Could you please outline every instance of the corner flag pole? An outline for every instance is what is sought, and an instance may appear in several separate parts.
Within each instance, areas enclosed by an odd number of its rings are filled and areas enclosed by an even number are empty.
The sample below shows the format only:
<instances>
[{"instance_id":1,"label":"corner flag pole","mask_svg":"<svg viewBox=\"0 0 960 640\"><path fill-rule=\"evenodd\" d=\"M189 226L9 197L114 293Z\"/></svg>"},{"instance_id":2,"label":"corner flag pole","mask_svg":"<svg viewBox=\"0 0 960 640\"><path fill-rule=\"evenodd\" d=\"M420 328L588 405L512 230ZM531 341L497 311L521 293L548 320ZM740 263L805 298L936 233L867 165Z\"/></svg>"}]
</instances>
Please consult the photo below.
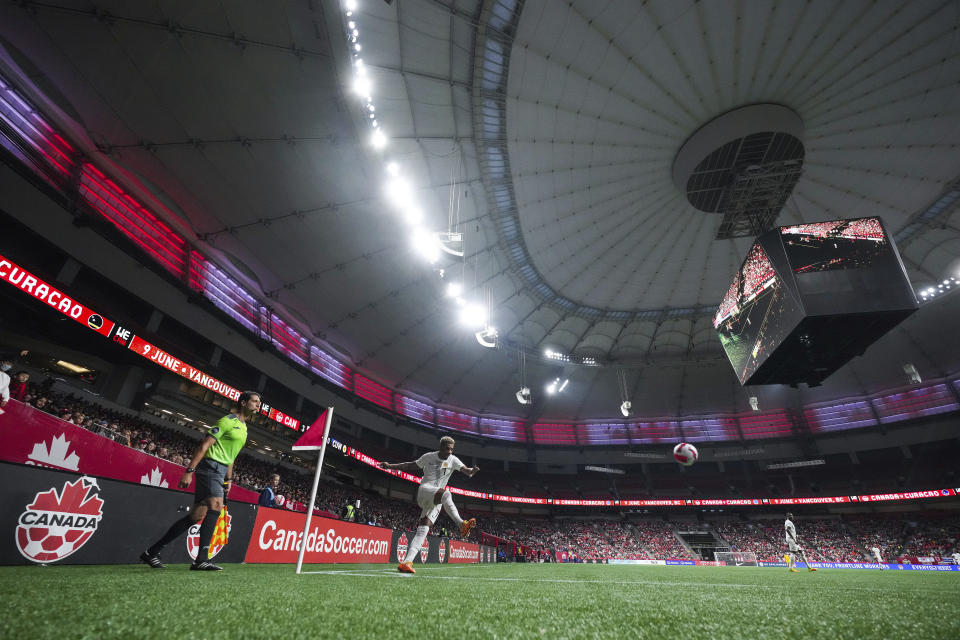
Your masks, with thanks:
<instances>
[{"instance_id":1,"label":"corner flag pole","mask_svg":"<svg viewBox=\"0 0 960 640\"><path fill-rule=\"evenodd\" d=\"M303 535L301 540L296 569L296 574L300 575L302 567L312 515L317 493L320 474L321 474L326 446L332 421L333 407L328 407L326 411L326 417L323 435L322 443L319 448L319 456L307 510Z\"/></svg>"}]
</instances>

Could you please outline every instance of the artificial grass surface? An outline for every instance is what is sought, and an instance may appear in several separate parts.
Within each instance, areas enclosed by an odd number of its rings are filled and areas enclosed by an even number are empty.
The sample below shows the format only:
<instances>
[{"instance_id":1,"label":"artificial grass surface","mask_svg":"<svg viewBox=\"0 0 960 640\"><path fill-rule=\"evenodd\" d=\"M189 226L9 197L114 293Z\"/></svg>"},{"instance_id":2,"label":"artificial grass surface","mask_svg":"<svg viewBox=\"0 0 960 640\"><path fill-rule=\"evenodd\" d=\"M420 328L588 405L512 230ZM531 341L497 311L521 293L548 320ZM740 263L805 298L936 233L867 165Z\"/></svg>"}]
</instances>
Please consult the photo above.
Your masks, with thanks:
<instances>
[{"instance_id":1,"label":"artificial grass surface","mask_svg":"<svg viewBox=\"0 0 960 640\"><path fill-rule=\"evenodd\" d=\"M417 576L398 576L390 565L310 565L297 577L291 565L227 565L222 573L189 572L186 565L173 565L162 571L143 566L48 566L0 567L0 638L327 638L435 638L471 640L475 638L714 638L886 638L960 638L960 574L865 570L824 570L791 574L785 569L592 565L417 565Z\"/></svg>"}]
</instances>

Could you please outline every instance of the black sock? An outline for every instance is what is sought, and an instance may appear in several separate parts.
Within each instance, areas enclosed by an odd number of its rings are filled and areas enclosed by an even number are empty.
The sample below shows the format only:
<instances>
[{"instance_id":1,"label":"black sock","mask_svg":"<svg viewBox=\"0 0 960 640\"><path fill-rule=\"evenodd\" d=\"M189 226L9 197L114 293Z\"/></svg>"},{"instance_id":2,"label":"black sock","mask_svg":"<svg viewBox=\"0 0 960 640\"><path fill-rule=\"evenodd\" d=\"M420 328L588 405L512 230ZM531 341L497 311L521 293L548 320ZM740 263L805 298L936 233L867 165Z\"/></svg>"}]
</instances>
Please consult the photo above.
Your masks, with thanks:
<instances>
[{"instance_id":1,"label":"black sock","mask_svg":"<svg viewBox=\"0 0 960 640\"><path fill-rule=\"evenodd\" d=\"M156 555L165 546L188 531L188 530L193 523L188 514L171 525L167 532L156 542L147 549L148 555Z\"/></svg>"},{"instance_id":2,"label":"black sock","mask_svg":"<svg viewBox=\"0 0 960 640\"><path fill-rule=\"evenodd\" d=\"M196 562L209 561L209 547L211 539L213 535L220 512L209 509L200 527L198 536L200 545L198 551Z\"/></svg>"}]
</instances>

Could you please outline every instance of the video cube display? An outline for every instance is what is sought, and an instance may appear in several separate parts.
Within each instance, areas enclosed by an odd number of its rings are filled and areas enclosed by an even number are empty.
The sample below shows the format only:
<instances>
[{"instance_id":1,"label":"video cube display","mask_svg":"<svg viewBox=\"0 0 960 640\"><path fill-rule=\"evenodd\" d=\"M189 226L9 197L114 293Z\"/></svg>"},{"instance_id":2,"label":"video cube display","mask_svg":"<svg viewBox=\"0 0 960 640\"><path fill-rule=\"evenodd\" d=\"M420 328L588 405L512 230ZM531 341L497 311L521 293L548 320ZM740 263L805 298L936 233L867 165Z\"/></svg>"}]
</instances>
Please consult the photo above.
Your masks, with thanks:
<instances>
[{"instance_id":1,"label":"video cube display","mask_svg":"<svg viewBox=\"0 0 960 640\"><path fill-rule=\"evenodd\" d=\"M828 270L871 267L881 256L892 253L880 221L874 217L854 220L845 220L781 227L780 231L787 255L794 272L799 274Z\"/></svg>"},{"instance_id":2,"label":"video cube display","mask_svg":"<svg viewBox=\"0 0 960 640\"><path fill-rule=\"evenodd\" d=\"M915 298L895 249L878 218L862 218L787 226L779 228L781 240L807 314L818 315L825 313L870 311L909 306Z\"/></svg>"},{"instance_id":3,"label":"video cube display","mask_svg":"<svg viewBox=\"0 0 960 640\"><path fill-rule=\"evenodd\" d=\"M757 242L752 248L724 298L714 318L713 325L720 337L723 347L740 382L744 384L780 344L802 318L802 312L798 303L776 272L764 248Z\"/></svg>"}]
</instances>

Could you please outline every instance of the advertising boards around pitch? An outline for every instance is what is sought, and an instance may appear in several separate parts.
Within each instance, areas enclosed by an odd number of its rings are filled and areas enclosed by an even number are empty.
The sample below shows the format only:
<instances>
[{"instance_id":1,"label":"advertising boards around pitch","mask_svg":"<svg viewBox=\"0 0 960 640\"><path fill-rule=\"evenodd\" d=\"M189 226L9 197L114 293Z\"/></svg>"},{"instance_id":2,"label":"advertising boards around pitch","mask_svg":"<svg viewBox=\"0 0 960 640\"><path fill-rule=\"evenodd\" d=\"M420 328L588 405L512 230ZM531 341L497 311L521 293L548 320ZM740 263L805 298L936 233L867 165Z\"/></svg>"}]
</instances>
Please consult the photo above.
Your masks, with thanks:
<instances>
[{"instance_id":1,"label":"advertising boards around pitch","mask_svg":"<svg viewBox=\"0 0 960 640\"><path fill-rule=\"evenodd\" d=\"M315 516L311 520L311 529L308 533L304 563L385 563L389 561L394 530ZM296 563L300 542L303 537L305 514L278 509L259 508L250 538L245 559L246 563Z\"/></svg>"},{"instance_id":2,"label":"advertising boards around pitch","mask_svg":"<svg viewBox=\"0 0 960 640\"><path fill-rule=\"evenodd\" d=\"M482 547L478 544L454 540L444 537L430 535L424 541L419 551L413 560L414 564L447 564L491 562L495 561L495 555L491 547ZM415 532L394 530L392 537L389 562L398 564L406 556L409 542L414 537Z\"/></svg>"},{"instance_id":3,"label":"advertising boards around pitch","mask_svg":"<svg viewBox=\"0 0 960 640\"><path fill-rule=\"evenodd\" d=\"M139 554L192 506L192 494L40 467L0 462L0 564L137 564ZM218 552L216 560L226 562L239 562L243 560L255 517L255 506L243 503L230 503L229 543ZM163 558L165 563L186 563L191 561L189 550L198 546L195 533L173 542L164 549Z\"/></svg>"}]
</instances>

